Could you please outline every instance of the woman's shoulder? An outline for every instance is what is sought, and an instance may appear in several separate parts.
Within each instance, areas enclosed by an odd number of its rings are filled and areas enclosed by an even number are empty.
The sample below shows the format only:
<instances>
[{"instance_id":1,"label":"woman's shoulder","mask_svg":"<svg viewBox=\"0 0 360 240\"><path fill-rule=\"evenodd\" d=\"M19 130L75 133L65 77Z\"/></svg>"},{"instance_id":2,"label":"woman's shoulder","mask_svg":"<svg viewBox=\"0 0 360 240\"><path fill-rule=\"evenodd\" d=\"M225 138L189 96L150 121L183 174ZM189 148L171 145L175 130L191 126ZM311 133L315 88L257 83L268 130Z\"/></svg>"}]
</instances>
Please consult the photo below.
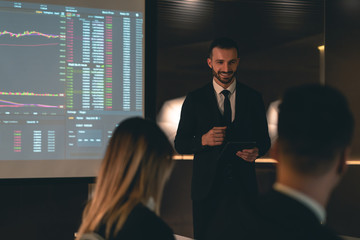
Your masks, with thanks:
<instances>
[{"instance_id":1,"label":"woman's shoulder","mask_svg":"<svg viewBox=\"0 0 360 240\"><path fill-rule=\"evenodd\" d=\"M159 217L152 211L147 207L140 203L136 205L130 214L125 224L132 223L133 221L137 223L141 223L146 222L149 220L153 220L159 222L163 222L160 217Z\"/></svg>"},{"instance_id":2,"label":"woman's shoulder","mask_svg":"<svg viewBox=\"0 0 360 240\"><path fill-rule=\"evenodd\" d=\"M169 226L159 217L152 211L148 208L142 204L137 204L128 217L122 229L119 233L117 239L148 239L169 240L174 240L173 232Z\"/></svg>"},{"instance_id":3,"label":"woman's shoulder","mask_svg":"<svg viewBox=\"0 0 360 240\"><path fill-rule=\"evenodd\" d=\"M137 204L134 208L129 215L121 230L114 236L112 232L107 240L146 240L150 239L165 240L175 240L172 229L159 217L152 211L148 208L142 204ZM105 224L103 224L99 227L98 234L104 237L105 235ZM113 225L112 231L115 227Z\"/></svg>"}]
</instances>

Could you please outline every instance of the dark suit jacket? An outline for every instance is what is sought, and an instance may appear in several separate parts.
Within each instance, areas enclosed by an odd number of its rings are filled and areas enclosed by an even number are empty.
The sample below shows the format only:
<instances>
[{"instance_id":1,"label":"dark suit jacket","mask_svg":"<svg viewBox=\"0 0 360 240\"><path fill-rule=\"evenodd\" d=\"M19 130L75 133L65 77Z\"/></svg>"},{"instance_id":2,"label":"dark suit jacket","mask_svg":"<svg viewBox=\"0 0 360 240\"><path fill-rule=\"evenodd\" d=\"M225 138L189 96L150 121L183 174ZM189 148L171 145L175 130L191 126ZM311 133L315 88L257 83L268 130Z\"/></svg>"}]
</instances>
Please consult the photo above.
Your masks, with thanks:
<instances>
[{"instance_id":1,"label":"dark suit jacket","mask_svg":"<svg viewBox=\"0 0 360 240\"><path fill-rule=\"evenodd\" d=\"M283 240L288 239L301 240L305 239L310 240L339 240L340 238L329 228L321 224L316 216L309 208L298 201L286 195L276 191L272 191L259 201L258 212L261 220L258 229L264 232L268 239L278 239ZM261 239L260 237L255 239Z\"/></svg>"},{"instance_id":2,"label":"dark suit jacket","mask_svg":"<svg viewBox=\"0 0 360 240\"><path fill-rule=\"evenodd\" d=\"M200 200L206 198L214 184L214 179L219 173L219 163L226 161L220 158L220 154L223 146L209 147L210 146L203 147L201 144L201 137L215 126L224 126L222 116L219 110L214 88L211 81L209 84L188 94L182 106L181 116L175 140L175 147L178 153L183 154L194 154L192 188L192 200ZM266 153L270 146L266 116L262 96L256 91L238 82L236 88L235 119L227 131L226 141L256 141L260 156ZM233 172L243 185L251 191L257 188L254 163L248 163L238 158L234 167Z\"/></svg>"},{"instance_id":3,"label":"dark suit jacket","mask_svg":"<svg viewBox=\"0 0 360 240\"><path fill-rule=\"evenodd\" d=\"M119 233L114 237L111 232L111 236L108 240L146 240L150 239L163 240L175 240L173 233L169 226L153 212L143 205L139 203L132 211L129 216ZM105 238L105 225L99 226L98 234Z\"/></svg>"},{"instance_id":4,"label":"dark suit jacket","mask_svg":"<svg viewBox=\"0 0 360 240\"><path fill-rule=\"evenodd\" d=\"M298 201L288 196L274 190L264 196L259 198L256 208L250 208L241 199L233 200L236 203L228 202L234 206L230 212L223 213L223 212L218 213L216 217L224 219L222 225L217 225L218 231L216 235L214 234L209 235L208 240L233 239L262 240L266 239L287 240L337 240L341 239L327 226L321 225L317 217L309 208Z\"/></svg>"}]
</instances>

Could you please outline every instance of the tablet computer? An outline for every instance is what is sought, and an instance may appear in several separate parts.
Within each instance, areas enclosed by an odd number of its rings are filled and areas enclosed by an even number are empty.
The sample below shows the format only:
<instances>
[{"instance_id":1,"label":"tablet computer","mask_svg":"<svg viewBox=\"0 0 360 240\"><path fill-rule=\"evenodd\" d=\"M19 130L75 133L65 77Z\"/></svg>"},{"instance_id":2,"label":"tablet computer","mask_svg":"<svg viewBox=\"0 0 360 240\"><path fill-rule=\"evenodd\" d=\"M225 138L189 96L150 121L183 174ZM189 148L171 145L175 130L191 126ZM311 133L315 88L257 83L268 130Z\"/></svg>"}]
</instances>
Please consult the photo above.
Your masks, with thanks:
<instances>
[{"instance_id":1,"label":"tablet computer","mask_svg":"<svg viewBox=\"0 0 360 240\"><path fill-rule=\"evenodd\" d=\"M251 149L257 146L255 141L231 141L226 143L221 153L221 156L232 156L236 154L236 152L240 151L244 149Z\"/></svg>"}]
</instances>

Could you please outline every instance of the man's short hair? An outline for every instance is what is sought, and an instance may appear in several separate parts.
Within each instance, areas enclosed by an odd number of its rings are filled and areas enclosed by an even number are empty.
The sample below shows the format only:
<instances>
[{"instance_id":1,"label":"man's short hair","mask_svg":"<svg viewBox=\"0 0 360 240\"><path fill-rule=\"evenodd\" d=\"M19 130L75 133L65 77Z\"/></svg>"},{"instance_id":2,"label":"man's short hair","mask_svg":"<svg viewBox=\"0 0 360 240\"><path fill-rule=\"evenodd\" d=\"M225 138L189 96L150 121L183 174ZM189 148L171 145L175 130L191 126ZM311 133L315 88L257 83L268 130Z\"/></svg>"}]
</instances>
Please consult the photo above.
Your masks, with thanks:
<instances>
[{"instance_id":1,"label":"man's short hair","mask_svg":"<svg viewBox=\"0 0 360 240\"><path fill-rule=\"evenodd\" d=\"M340 154L351 144L354 126L354 120L346 99L339 91L329 86L315 85L304 85L298 87L292 88L285 92L279 107L278 130L278 139L283 153L289 156L288 161L295 170L304 174L321 174L326 172L331 167L334 160Z\"/></svg>"},{"instance_id":2,"label":"man's short hair","mask_svg":"<svg viewBox=\"0 0 360 240\"><path fill-rule=\"evenodd\" d=\"M230 49L235 48L237 52L238 57L239 55L239 49L237 44L236 41L233 40L229 38L223 37L222 38L218 38L212 41L209 47L208 55L210 59L212 56L212 52L213 48L217 47L221 49Z\"/></svg>"}]
</instances>

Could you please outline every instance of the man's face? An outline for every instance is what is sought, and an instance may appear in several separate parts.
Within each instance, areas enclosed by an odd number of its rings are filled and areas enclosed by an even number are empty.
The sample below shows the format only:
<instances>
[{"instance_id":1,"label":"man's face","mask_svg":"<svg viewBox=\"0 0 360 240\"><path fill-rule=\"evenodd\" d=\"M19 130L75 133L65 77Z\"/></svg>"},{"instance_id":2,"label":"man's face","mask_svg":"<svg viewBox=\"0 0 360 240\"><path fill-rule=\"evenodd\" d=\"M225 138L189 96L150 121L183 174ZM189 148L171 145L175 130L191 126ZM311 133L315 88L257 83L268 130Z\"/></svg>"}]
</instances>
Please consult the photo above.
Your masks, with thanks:
<instances>
[{"instance_id":1,"label":"man's face","mask_svg":"<svg viewBox=\"0 0 360 240\"><path fill-rule=\"evenodd\" d=\"M237 52L235 48L227 49L220 49L222 48L215 47L212 51L212 57L207 59L207 62L209 66L212 70L213 76L215 77L215 81L221 86L225 88L226 88L233 82L236 71L239 63L239 59L237 55Z\"/></svg>"}]
</instances>

